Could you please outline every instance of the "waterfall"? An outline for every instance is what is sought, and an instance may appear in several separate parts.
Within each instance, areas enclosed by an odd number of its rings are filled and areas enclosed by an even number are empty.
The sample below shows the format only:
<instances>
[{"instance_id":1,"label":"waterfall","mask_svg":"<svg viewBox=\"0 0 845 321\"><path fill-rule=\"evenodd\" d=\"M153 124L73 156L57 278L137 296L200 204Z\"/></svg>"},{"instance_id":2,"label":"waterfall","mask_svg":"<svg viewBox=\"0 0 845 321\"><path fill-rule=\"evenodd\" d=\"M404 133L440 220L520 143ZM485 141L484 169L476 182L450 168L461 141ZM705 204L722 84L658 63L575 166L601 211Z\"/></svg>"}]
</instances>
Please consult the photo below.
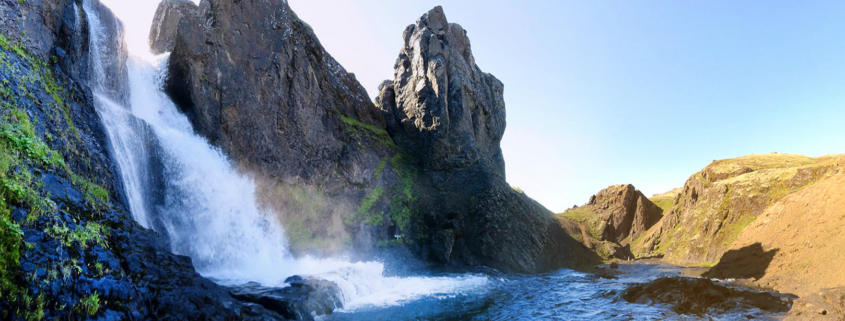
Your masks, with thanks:
<instances>
[{"instance_id":1,"label":"waterfall","mask_svg":"<svg viewBox=\"0 0 845 321\"><path fill-rule=\"evenodd\" d=\"M107 130L112 151L118 164L132 215L143 226L154 229L168 237L173 252L191 257L198 273L224 284L236 284L254 281L269 286L282 286L286 277L296 274L317 276L339 284L346 309L362 305L379 306L395 304L418 297L440 293L451 293L479 288L488 281L486 277L471 275L452 277L383 277L383 264L375 262L352 263L341 260L296 259L290 255L282 225L273 214L263 212L256 203L254 183L250 178L238 173L223 153L193 131L191 124L162 90L163 71L168 59L167 54L152 58L149 52L135 53L130 57L120 52L127 52L121 23L101 20L102 10L108 10L96 0L84 0L83 7L90 29L90 81L96 108Z\"/></svg>"},{"instance_id":2,"label":"waterfall","mask_svg":"<svg viewBox=\"0 0 845 321\"><path fill-rule=\"evenodd\" d=\"M191 257L198 271L202 274L227 279L266 280L265 276L274 274L289 256L283 230L277 220L259 210L254 197L254 184L249 178L239 175L222 153L194 133L188 120L161 90L161 65L166 63L166 56L160 58L158 66L133 57L123 59L118 52L124 49L122 31L116 23L114 27L105 26L99 16L98 3L94 0L86 0L82 6L89 19L91 66L91 81L96 107L107 129L127 192L131 210L135 219L146 227L153 227L169 237L173 252ZM153 184L151 160L156 157L160 160L163 183ZM163 188L161 200L154 200L154 187Z\"/></svg>"}]
</instances>

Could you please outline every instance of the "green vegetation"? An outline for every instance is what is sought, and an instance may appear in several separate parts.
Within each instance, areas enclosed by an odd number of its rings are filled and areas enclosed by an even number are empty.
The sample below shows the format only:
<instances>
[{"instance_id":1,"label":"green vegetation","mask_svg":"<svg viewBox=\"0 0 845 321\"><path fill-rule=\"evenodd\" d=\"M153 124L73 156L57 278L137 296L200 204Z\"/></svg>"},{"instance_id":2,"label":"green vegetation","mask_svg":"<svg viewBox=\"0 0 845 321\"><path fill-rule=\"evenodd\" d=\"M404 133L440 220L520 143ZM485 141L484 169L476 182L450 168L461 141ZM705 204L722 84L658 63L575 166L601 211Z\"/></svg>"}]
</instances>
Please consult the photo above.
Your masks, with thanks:
<instances>
[{"instance_id":1,"label":"green vegetation","mask_svg":"<svg viewBox=\"0 0 845 321\"><path fill-rule=\"evenodd\" d=\"M393 149L397 147L389 135L386 130L369 124L366 124L354 118L345 116L341 116L341 120L347 125L348 130L358 139L360 139L364 136L370 137L370 138L375 140L384 146Z\"/></svg>"},{"instance_id":2,"label":"green vegetation","mask_svg":"<svg viewBox=\"0 0 845 321\"><path fill-rule=\"evenodd\" d=\"M381 186L376 187L367 194L358 206L356 220L346 222L347 225L353 225L357 222L363 221L370 225L381 225L389 221L395 223L404 234L411 230L414 217L417 198L413 191L417 178L417 173L412 160L409 156L399 153L390 159L391 168L400 182L386 189ZM389 206L386 212L382 210L374 211L373 209L387 197ZM383 171L386 166L387 162L382 160L377 170Z\"/></svg>"},{"instance_id":3,"label":"green vegetation","mask_svg":"<svg viewBox=\"0 0 845 321\"><path fill-rule=\"evenodd\" d=\"M662 209L664 214L668 213L669 210L671 210L674 203L674 195L661 194L653 197L648 200L652 201L656 205Z\"/></svg>"},{"instance_id":4,"label":"green vegetation","mask_svg":"<svg viewBox=\"0 0 845 321\"><path fill-rule=\"evenodd\" d=\"M62 242L65 247L71 247L78 243L81 248L86 248L90 242L100 245L102 247L107 247L106 238L109 233L109 229L95 222L89 222L83 226L77 226L77 229L71 230L65 225L54 225L49 227L45 232L52 237Z\"/></svg>"},{"instance_id":5,"label":"green vegetation","mask_svg":"<svg viewBox=\"0 0 845 321\"><path fill-rule=\"evenodd\" d=\"M42 224L41 217L55 215L59 209L45 189L40 175L49 173L68 180L83 194L92 207L104 209L109 206L109 194L106 189L75 173L64 157L86 160L76 151L75 143L82 142L70 116L68 93L54 78L52 72L45 62L32 56L19 44L12 43L6 36L0 34L0 66L4 72L0 77L0 153L0 298L15 310L0 312L0 318L10 318L14 315L27 320L41 320L44 315L43 309L48 300L43 291L36 297L17 281L23 278L30 282L38 282L33 275L20 275L20 258L23 252L32 249L34 245L23 242L24 232L34 230L36 224ZM107 228L97 223L79 223L73 231L63 224L43 227L47 235L58 240L67 246L85 248L92 244L106 246ZM53 266L69 275L71 270L81 271L76 260L70 259ZM99 298L95 295L85 303L86 312L98 310ZM20 224L11 218L13 208L19 208L27 215ZM41 282L47 284L58 277L58 270L51 270ZM92 218L72 209L67 209L74 217L74 221ZM62 147L62 152L51 147L47 143Z\"/></svg>"},{"instance_id":6,"label":"green vegetation","mask_svg":"<svg viewBox=\"0 0 845 321\"><path fill-rule=\"evenodd\" d=\"M80 299L75 308L76 312L82 314L86 314L89 316L95 315L98 311L100 306L99 295L95 292L94 294L84 297Z\"/></svg>"},{"instance_id":7,"label":"green vegetation","mask_svg":"<svg viewBox=\"0 0 845 321\"><path fill-rule=\"evenodd\" d=\"M602 237L598 231L599 218L590 205L587 205L579 207L573 208L557 215L579 223L584 224L589 235L597 240L598 240Z\"/></svg>"}]
</instances>

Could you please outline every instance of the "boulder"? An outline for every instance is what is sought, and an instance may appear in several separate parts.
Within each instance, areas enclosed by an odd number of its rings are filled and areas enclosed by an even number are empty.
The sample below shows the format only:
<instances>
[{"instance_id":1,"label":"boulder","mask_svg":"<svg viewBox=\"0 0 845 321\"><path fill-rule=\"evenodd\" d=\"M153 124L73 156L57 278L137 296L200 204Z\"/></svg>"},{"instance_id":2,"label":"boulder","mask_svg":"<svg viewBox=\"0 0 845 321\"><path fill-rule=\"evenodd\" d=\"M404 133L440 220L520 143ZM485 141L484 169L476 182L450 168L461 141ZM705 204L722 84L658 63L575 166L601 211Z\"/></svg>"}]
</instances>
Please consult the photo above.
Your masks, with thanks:
<instances>
[{"instance_id":1,"label":"boulder","mask_svg":"<svg viewBox=\"0 0 845 321\"><path fill-rule=\"evenodd\" d=\"M342 307L341 293L339 288L335 283L328 281L311 277L291 276L284 282L290 285L282 288L270 287L264 287L257 283L250 283L232 288L230 292L234 298L246 302L258 304L269 310L274 312L289 320L313 320L315 316L330 314L335 310Z\"/></svg>"},{"instance_id":2,"label":"boulder","mask_svg":"<svg viewBox=\"0 0 845 321\"><path fill-rule=\"evenodd\" d=\"M793 298L788 296L737 288L716 283L708 279L679 277L663 277L647 283L633 285L621 293L621 298L628 302L640 304L668 304L674 312L681 314L692 314L699 315L746 310L750 308L756 308L767 312L780 313L790 310Z\"/></svg>"}]
</instances>

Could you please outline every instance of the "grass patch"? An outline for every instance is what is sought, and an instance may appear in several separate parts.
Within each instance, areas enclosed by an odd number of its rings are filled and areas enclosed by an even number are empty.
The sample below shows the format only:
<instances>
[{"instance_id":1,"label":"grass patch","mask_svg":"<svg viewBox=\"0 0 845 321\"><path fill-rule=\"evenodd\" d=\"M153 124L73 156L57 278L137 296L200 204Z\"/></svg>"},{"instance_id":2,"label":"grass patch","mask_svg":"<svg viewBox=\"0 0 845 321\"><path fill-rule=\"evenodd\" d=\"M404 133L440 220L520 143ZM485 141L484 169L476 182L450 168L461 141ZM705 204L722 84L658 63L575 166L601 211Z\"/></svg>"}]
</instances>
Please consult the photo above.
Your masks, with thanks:
<instances>
[{"instance_id":1,"label":"grass patch","mask_svg":"<svg viewBox=\"0 0 845 321\"><path fill-rule=\"evenodd\" d=\"M364 123L354 118L345 116L340 116L343 123L347 125L351 132L356 138L361 139L363 135L369 137L377 141L382 145L389 148L394 149L397 147L389 135L386 130L369 124Z\"/></svg>"},{"instance_id":2,"label":"grass patch","mask_svg":"<svg viewBox=\"0 0 845 321\"><path fill-rule=\"evenodd\" d=\"M656 205L662 209L664 213L666 213L670 210L671 210L674 204L674 197L668 196L657 196L649 199Z\"/></svg>"},{"instance_id":3,"label":"grass patch","mask_svg":"<svg viewBox=\"0 0 845 321\"><path fill-rule=\"evenodd\" d=\"M74 309L77 313L84 315L93 316L98 312L100 305L99 295L95 292L94 294L81 298Z\"/></svg>"},{"instance_id":4,"label":"grass patch","mask_svg":"<svg viewBox=\"0 0 845 321\"><path fill-rule=\"evenodd\" d=\"M83 226L77 226L77 229L71 230L65 225L54 225L49 227L45 232L46 233L55 239L60 241L65 247L71 247L77 244L84 249L88 247L91 242L105 248L107 245L106 239L109 233L110 233L107 227L95 222L89 222Z\"/></svg>"}]
</instances>

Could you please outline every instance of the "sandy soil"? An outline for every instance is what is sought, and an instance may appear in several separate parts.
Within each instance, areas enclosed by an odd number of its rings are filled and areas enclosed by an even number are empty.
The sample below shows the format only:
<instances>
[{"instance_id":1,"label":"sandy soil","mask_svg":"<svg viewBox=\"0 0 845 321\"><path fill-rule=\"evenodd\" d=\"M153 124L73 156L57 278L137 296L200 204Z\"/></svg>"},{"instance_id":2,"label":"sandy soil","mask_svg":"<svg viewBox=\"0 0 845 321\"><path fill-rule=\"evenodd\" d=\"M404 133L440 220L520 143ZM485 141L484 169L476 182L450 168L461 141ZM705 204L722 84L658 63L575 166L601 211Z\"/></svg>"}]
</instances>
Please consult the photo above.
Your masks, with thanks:
<instances>
[{"instance_id":1,"label":"sandy soil","mask_svg":"<svg viewBox=\"0 0 845 321\"><path fill-rule=\"evenodd\" d=\"M800 297L790 314L795 320L845 320L845 250L845 173L840 173L788 196L769 207L741 233L731 248L734 252L728 252L714 269L720 277L746 278L751 284L761 287L794 294ZM760 270L760 275L748 275L756 270Z\"/></svg>"}]
</instances>

